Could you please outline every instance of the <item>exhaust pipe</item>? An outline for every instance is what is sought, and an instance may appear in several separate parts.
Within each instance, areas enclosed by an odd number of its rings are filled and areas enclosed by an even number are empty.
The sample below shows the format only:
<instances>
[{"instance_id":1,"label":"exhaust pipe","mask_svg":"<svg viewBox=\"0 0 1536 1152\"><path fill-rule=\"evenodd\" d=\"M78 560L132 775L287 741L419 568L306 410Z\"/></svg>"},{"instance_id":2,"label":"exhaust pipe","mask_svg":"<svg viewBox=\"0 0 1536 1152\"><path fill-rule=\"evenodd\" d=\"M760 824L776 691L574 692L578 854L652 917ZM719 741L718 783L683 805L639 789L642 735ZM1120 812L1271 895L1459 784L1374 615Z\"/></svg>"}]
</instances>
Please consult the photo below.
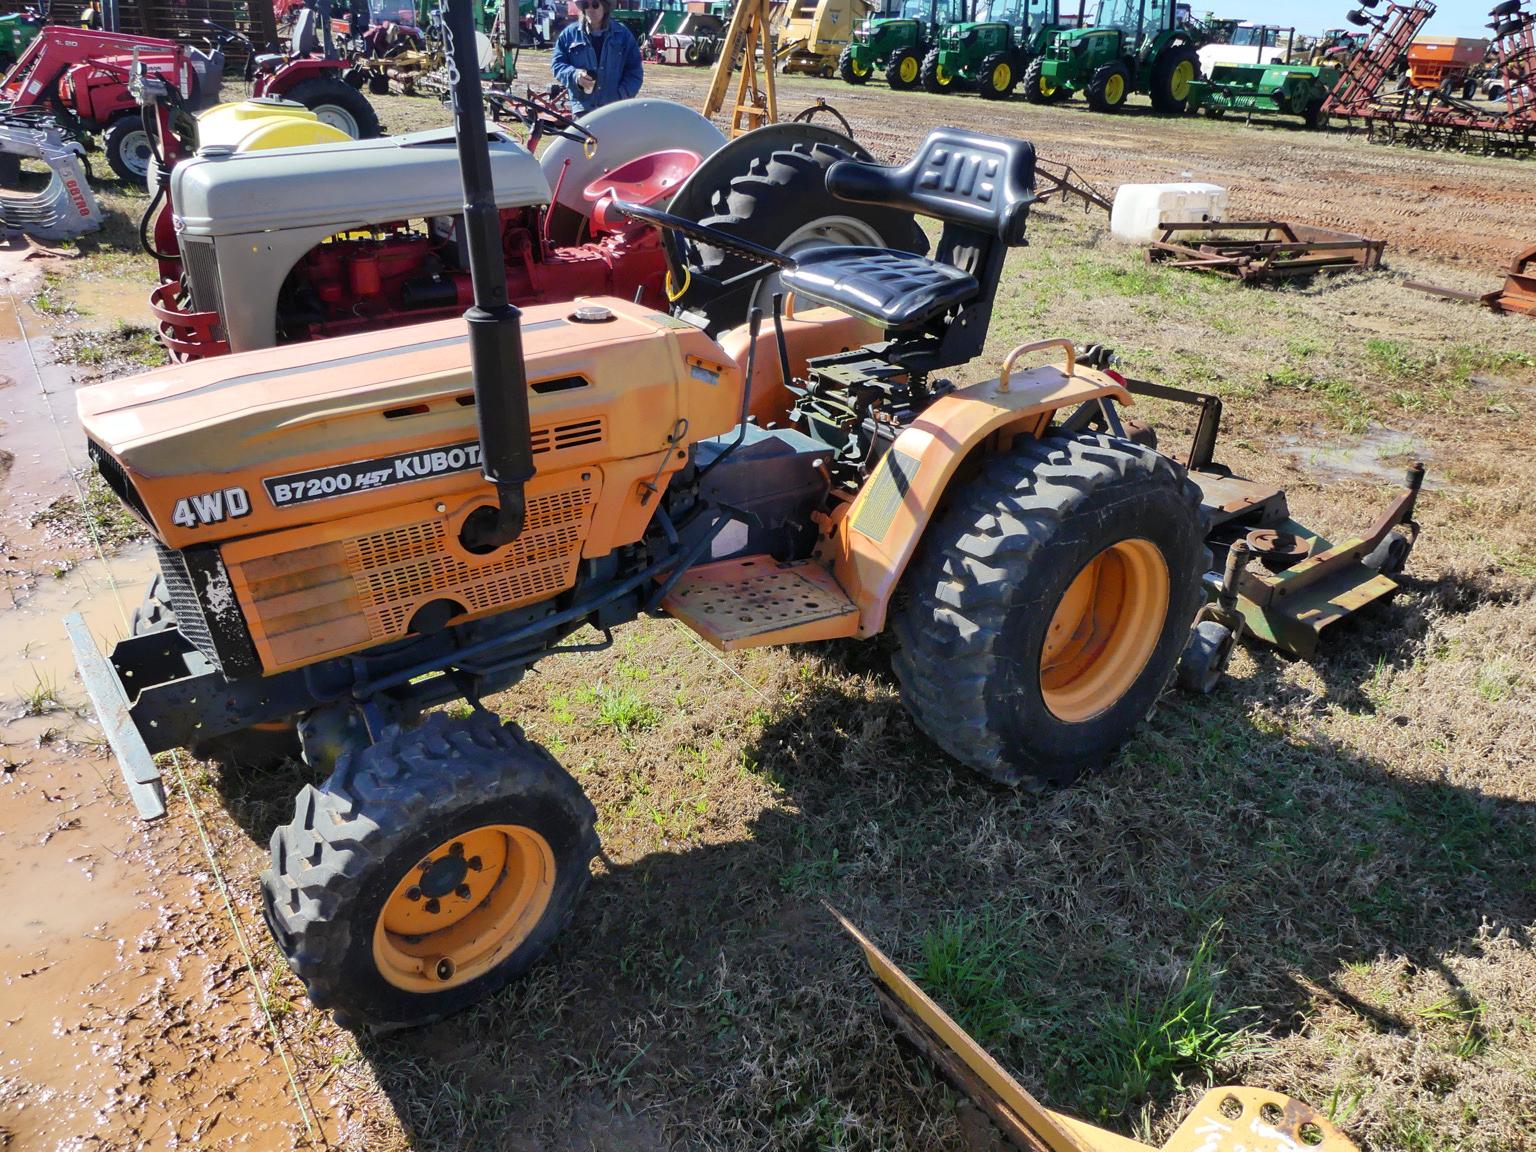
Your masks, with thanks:
<instances>
[{"instance_id":1,"label":"exhaust pipe","mask_svg":"<svg viewBox=\"0 0 1536 1152\"><path fill-rule=\"evenodd\" d=\"M473 291L473 303L466 313L483 478L495 486L498 505L494 515L472 517L464 526L464 546L477 551L490 551L509 544L519 536L525 522L525 484L533 475L527 378L522 345L521 312L509 304L499 216L495 200L472 8L469 0L445 0L442 10L458 158L464 197L463 217Z\"/></svg>"}]
</instances>

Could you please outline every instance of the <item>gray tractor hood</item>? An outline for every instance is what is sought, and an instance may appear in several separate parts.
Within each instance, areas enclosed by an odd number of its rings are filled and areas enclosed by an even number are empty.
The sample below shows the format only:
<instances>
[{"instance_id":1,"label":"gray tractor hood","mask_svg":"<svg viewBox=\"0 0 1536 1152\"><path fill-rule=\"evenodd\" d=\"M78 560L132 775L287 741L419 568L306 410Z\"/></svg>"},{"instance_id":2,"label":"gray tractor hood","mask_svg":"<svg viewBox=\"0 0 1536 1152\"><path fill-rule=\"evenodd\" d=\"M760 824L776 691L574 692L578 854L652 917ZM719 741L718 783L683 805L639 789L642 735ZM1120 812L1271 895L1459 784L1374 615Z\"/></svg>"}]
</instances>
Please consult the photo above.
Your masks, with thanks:
<instances>
[{"instance_id":1,"label":"gray tractor hood","mask_svg":"<svg viewBox=\"0 0 1536 1152\"><path fill-rule=\"evenodd\" d=\"M176 229L183 237L208 237L322 227L333 233L394 220L457 215L462 211L463 198L452 128L442 128L400 136L239 153L211 151L178 163L171 176ZM490 148L497 203L502 208L548 204L552 193L536 158L508 135L492 130Z\"/></svg>"}]
</instances>

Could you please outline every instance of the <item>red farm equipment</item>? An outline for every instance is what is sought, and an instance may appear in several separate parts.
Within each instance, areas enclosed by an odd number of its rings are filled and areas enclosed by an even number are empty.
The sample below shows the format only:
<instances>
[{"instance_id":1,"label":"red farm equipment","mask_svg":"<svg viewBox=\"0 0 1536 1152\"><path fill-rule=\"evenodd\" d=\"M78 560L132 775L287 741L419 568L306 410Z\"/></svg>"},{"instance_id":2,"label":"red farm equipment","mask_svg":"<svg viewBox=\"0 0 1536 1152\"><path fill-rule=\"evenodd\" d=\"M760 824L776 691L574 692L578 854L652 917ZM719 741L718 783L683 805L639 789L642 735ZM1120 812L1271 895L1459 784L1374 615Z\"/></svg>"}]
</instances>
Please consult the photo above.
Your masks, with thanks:
<instances>
[{"instance_id":1,"label":"red farm equipment","mask_svg":"<svg viewBox=\"0 0 1536 1152\"><path fill-rule=\"evenodd\" d=\"M32 42L0 84L0 122L35 122L39 115L48 115L83 142L100 134L111 169L124 181L144 183L151 154L136 100L128 86L135 58L145 70L177 89L186 103L195 106L217 94L222 77L223 55L152 37L49 26Z\"/></svg>"}]
</instances>

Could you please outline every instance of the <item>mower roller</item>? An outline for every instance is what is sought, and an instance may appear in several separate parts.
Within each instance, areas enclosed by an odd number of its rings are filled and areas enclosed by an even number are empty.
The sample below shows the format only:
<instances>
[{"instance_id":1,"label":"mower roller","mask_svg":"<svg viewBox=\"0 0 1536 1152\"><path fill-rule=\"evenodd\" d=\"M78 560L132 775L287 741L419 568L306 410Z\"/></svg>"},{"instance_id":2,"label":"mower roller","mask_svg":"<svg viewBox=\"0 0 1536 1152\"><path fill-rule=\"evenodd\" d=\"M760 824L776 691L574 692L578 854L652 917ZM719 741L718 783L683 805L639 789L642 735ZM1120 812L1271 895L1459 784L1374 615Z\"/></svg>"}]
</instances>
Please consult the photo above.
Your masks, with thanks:
<instances>
[{"instance_id":1,"label":"mower roller","mask_svg":"<svg viewBox=\"0 0 1536 1152\"><path fill-rule=\"evenodd\" d=\"M82 677L143 815L164 812L155 753L188 747L256 766L299 754L322 782L301 788L261 882L272 937L316 1003L349 1027L401 1028L461 1010L529 969L571 917L598 849L594 810L575 778L484 703L548 656L608 647L616 627L663 612L720 650L892 634L901 696L918 727L959 762L1006 785L1064 783L1112 758L1132 735L1190 651L1208 553L1199 490L1180 463L1127 436L1117 408L1130 397L1122 378L1080 362L1067 340L1023 341L993 368L979 363L1006 254L1022 244L1035 185L1033 148L1025 142L939 127L901 167L773 150L741 179L762 180L776 166L816 173L827 197L907 218L926 215L943 229L933 259L881 245L805 245L790 256L679 209L700 195L684 186L667 209L627 200L616 178L601 213L659 229L671 283L689 282L705 303L774 286L768 307L721 331L686 306L664 311L612 294L517 309L510 302L503 210L493 190L544 179L536 161L488 139L465 8L450 0L446 18L463 205L452 235L466 249L473 297L465 317L190 363L80 390L78 403L90 457L108 485L153 534L162 566L128 637L103 656L78 615L68 623ZM753 190L735 182L711 203L724 215ZM467 700L467 716L428 710Z\"/></svg>"},{"instance_id":2,"label":"mower roller","mask_svg":"<svg viewBox=\"0 0 1536 1152\"><path fill-rule=\"evenodd\" d=\"M1201 76L1195 35L1183 19L1188 7L1173 0L1106 0L1100 5L1095 25L1059 30L1049 39L1024 78L1025 97L1034 103L1049 103L1069 98L1080 90L1095 111L1119 110L1132 92L1149 93L1155 111L1178 115L1185 110L1190 84Z\"/></svg>"}]
</instances>

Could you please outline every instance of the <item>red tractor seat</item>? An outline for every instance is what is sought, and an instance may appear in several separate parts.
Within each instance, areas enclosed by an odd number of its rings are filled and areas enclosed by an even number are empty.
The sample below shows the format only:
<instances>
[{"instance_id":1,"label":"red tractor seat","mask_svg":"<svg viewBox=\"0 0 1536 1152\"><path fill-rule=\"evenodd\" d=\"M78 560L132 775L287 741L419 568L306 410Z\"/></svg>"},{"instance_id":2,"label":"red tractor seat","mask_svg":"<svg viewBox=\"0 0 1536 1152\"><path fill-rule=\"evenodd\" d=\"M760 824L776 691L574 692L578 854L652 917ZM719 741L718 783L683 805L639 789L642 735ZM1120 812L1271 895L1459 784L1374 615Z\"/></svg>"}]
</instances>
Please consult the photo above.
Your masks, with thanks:
<instances>
[{"instance_id":1,"label":"red tractor seat","mask_svg":"<svg viewBox=\"0 0 1536 1152\"><path fill-rule=\"evenodd\" d=\"M783 284L798 296L836 307L870 321L891 332L919 326L970 299L980 291L976 277L950 264L940 263L915 254L879 248L842 246L827 246L799 253L795 266L780 273Z\"/></svg>"},{"instance_id":2,"label":"red tractor seat","mask_svg":"<svg viewBox=\"0 0 1536 1152\"><path fill-rule=\"evenodd\" d=\"M648 154L637 158L590 182L583 190L583 199L594 205L591 216L591 227L594 232L616 231L627 223L622 216L610 220L607 209L614 199L638 205L647 205L672 194L701 163L700 154L688 150L672 149Z\"/></svg>"}]
</instances>

